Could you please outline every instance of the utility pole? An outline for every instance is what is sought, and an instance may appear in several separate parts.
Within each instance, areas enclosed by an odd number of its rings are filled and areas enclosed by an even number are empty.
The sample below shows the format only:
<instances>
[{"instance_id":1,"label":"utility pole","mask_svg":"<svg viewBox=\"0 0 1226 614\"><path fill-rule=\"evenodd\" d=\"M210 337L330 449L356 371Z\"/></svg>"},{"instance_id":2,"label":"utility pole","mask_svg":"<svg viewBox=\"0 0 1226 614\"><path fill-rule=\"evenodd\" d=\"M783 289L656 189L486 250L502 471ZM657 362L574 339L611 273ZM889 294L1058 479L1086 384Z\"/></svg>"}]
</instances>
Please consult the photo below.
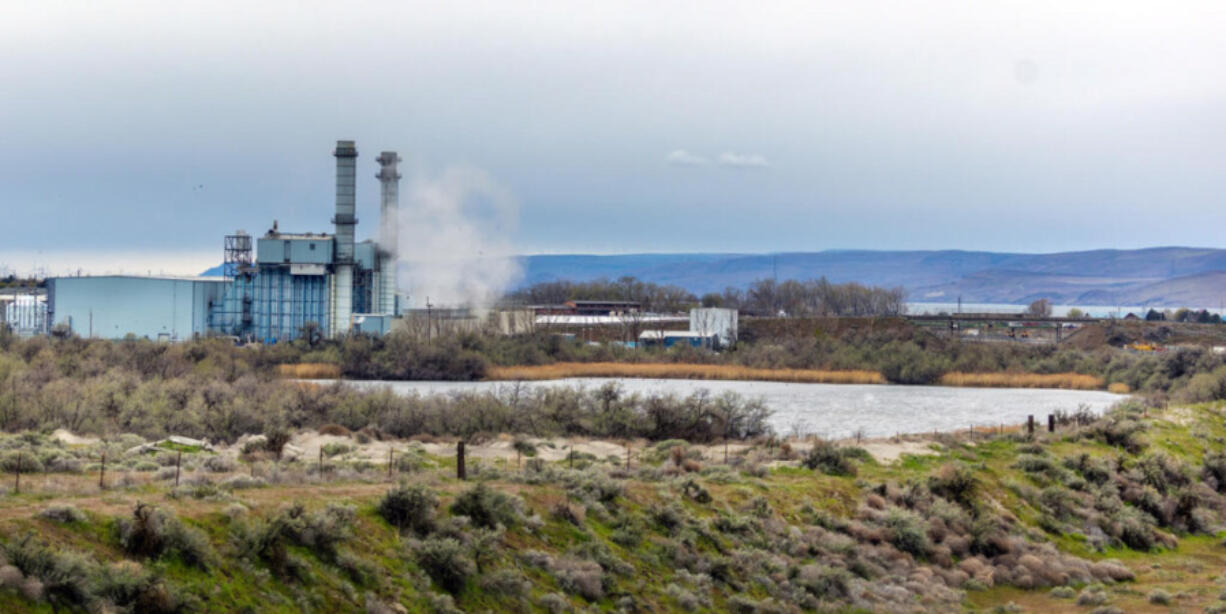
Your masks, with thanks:
<instances>
[{"instance_id":1,"label":"utility pole","mask_svg":"<svg viewBox=\"0 0 1226 614\"><path fill-rule=\"evenodd\" d=\"M426 298L427 322L427 339L428 345L431 341L432 335L432 317L431 315L432 305L428 296Z\"/></svg>"}]
</instances>

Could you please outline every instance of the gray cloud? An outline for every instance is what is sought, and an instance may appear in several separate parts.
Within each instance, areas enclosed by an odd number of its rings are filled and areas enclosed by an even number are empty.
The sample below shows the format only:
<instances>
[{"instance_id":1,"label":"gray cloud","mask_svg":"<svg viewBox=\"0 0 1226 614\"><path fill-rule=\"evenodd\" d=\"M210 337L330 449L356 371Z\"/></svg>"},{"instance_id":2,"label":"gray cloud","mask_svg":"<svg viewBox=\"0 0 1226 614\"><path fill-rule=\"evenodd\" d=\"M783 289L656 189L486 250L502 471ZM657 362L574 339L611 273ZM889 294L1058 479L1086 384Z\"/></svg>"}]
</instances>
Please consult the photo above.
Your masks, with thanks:
<instances>
[{"instance_id":1,"label":"gray cloud","mask_svg":"<svg viewBox=\"0 0 1226 614\"><path fill-rule=\"evenodd\" d=\"M677 149L670 152L666 157L666 163L673 166L699 166L706 165L711 162L705 157L691 153L684 149Z\"/></svg>"},{"instance_id":2,"label":"gray cloud","mask_svg":"<svg viewBox=\"0 0 1226 614\"><path fill-rule=\"evenodd\" d=\"M723 166L742 168L764 168L770 165L767 159L763 156L759 154L744 154L733 152L723 152L718 159L718 163Z\"/></svg>"},{"instance_id":3,"label":"gray cloud","mask_svg":"<svg viewBox=\"0 0 1226 614\"><path fill-rule=\"evenodd\" d=\"M0 99L0 207L7 232L0 265L139 267L144 254L155 269L189 252L220 262L222 236L239 228L329 231L333 195L335 139L356 138L359 148L358 235L372 235L379 215L375 152L400 150L407 168L484 168L520 202L520 224L503 231L518 249L536 251L780 251L831 248L948 248L1032 251L1175 244L1220 245L1226 210L1218 202L1226 187L1226 80L1210 78L1226 55L1226 14L1217 1L1084 0L1074 9L1053 0L1013 5L972 0L754 3L710 0L697 12L691 4L639 0L587 3L581 12L564 0L522 3L487 0L321 3L268 0L235 12L226 2L115 0L106 3L8 2L0 20L0 83L19 85Z\"/></svg>"}]
</instances>

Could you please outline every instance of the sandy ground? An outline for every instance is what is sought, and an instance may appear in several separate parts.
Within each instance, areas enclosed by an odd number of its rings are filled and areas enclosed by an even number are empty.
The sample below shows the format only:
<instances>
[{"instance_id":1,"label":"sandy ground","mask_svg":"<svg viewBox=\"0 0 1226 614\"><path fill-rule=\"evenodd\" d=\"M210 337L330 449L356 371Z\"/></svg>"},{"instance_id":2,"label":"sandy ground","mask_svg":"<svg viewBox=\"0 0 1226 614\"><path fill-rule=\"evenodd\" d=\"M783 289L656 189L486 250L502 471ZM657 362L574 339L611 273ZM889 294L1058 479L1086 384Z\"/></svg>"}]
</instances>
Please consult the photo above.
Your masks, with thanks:
<instances>
[{"instance_id":1,"label":"sandy ground","mask_svg":"<svg viewBox=\"0 0 1226 614\"><path fill-rule=\"evenodd\" d=\"M932 449L933 441L900 441L882 440L864 442L859 446L866 450L880 463L891 463L897 460L903 455L932 455L937 453Z\"/></svg>"},{"instance_id":2,"label":"sandy ground","mask_svg":"<svg viewBox=\"0 0 1226 614\"><path fill-rule=\"evenodd\" d=\"M99 442L99 438L79 436L61 428L56 430L51 434L51 438L59 440L68 445L92 445Z\"/></svg>"},{"instance_id":3,"label":"sandy ground","mask_svg":"<svg viewBox=\"0 0 1226 614\"><path fill-rule=\"evenodd\" d=\"M418 443L403 440L377 441L359 445L353 437L318 434L312 431L298 433L291 441L289 448L293 455L305 459L316 459L322 447L332 443L355 446L354 456L378 463L387 461L389 450L397 452L419 444L427 454L440 457L450 457L456 455L456 443L452 440ZM626 442L579 438L530 438L530 442L536 447L537 457L547 461L563 461L572 450L602 458L611 456L624 457L629 446L632 455L636 455L652 443L644 440ZM890 463L896 461L903 455L926 455L935 454L930 440L914 440L877 439L864 441L858 444L854 440L844 441L839 445L858 445L870 453L879 463ZM504 434L490 440L466 446L466 455L472 458L487 459L516 459L518 455L513 446L513 437ZM699 446L705 458L715 461L723 460L726 448L728 454L735 455L752 447L749 443L731 442L726 446L722 443ZM805 441L790 441L790 445L801 454L812 445ZM220 449L223 454L237 455L241 444Z\"/></svg>"},{"instance_id":4,"label":"sandy ground","mask_svg":"<svg viewBox=\"0 0 1226 614\"><path fill-rule=\"evenodd\" d=\"M285 449L285 458L299 458L307 461L318 458L322 448L330 444L349 446L354 449L346 457L364 459L374 463L386 462L390 452L395 454L414 446L420 446L427 455L450 458L456 454L456 442L451 439L437 441L415 442L404 440L375 441L360 445L354 437L322 434L312 431L301 431L294 436ZM628 447L634 456L652 444L646 440L622 441L560 437L560 438L530 438L537 451L537 457L550 462L564 460L572 450L602 458L613 456L624 458ZM853 440L838 442L842 445L858 445L870 453L879 463L892 463L905 454L914 455L934 454L931 440L916 440L876 439L857 443ZM513 447L513 437L503 434L487 441L466 445L466 453L471 458L513 460L519 456ZM699 446L704 457L713 461L722 461L726 453L734 456L752 447L749 443L731 442ZM51 436L70 445L92 445L98 443L98 438L80 436L59 428ZM217 446L218 454L237 458L250 435L229 446ZM795 451L802 453L812 447L809 442L801 440L788 441Z\"/></svg>"}]
</instances>

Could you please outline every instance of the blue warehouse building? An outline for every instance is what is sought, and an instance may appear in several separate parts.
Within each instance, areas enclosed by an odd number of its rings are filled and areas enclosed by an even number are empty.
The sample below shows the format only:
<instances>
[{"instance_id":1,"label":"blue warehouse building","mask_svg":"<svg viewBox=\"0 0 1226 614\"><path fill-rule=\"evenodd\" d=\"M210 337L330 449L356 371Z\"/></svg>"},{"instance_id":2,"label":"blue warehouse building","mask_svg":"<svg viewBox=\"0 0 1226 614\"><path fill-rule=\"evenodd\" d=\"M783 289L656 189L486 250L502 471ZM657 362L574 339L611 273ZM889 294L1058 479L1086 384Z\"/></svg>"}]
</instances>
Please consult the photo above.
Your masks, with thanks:
<instances>
[{"instance_id":1,"label":"blue warehouse building","mask_svg":"<svg viewBox=\"0 0 1226 614\"><path fill-rule=\"evenodd\" d=\"M208 330L210 307L219 304L229 285L226 278L158 277L116 276L54 278L48 281L48 311L56 324L64 324L79 335L106 338L122 338L128 335L172 341L186 339Z\"/></svg>"},{"instance_id":2,"label":"blue warehouse building","mask_svg":"<svg viewBox=\"0 0 1226 614\"><path fill-rule=\"evenodd\" d=\"M399 313L401 298L397 290L396 259L399 159L395 152L383 152L377 159L380 166L382 233L386 246L372 241L355 242L355 183L357 151L352 141L338 141L334 155L337 159L335 234L281 232L276 225L258 239L241 232L225 237L223 277L158 277L108 276L52 278L49 282L48 314L53 326L61 325L82 336L121 338L131 335L153 339L178 340L213 334L266 343L293 340L310 327L331 338L353 332L385 334Z\"/></svg>"}]
</instances>

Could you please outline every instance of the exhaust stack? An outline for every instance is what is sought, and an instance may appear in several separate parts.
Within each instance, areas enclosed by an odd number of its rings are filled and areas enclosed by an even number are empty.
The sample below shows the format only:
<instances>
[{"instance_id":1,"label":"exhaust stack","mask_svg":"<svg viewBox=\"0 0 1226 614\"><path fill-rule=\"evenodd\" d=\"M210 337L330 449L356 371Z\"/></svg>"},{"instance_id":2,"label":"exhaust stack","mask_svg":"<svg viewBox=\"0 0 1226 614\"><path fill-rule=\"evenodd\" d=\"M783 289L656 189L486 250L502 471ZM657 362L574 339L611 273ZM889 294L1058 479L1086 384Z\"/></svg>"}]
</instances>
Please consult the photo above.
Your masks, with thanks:
<instances>
[{"instance_id":1,"label":"exhaust stack","mask_svg":"<svg viewBox=\"0 0 1226 614\"><path fill-rule=\"evenodd\" d=\"M355 214L355 186L357 150L353 141L338 140L334 152L336 159L336 207L333 222L335 226L335 273L332 278L330 332L333 337L347 333L351 327L353 299L354 238L357 220Z\"/></svg>"},{"instance_id":2,"label":"exhaust stack","mask_svg":"<svg viewBox=\"0 0 1226 614\"><path fill-rule=\"evenodd\" d=\"M398 183L401 177L396 166L402 159L393 151L383 151L377 159L381 169L376 176L380 181L381 191L381 213L379 249L379 277L377 303L379 313L394 315L397 310L396 299L398 292L397 269L398 234Z\"/></svg>"}]
</instances>

